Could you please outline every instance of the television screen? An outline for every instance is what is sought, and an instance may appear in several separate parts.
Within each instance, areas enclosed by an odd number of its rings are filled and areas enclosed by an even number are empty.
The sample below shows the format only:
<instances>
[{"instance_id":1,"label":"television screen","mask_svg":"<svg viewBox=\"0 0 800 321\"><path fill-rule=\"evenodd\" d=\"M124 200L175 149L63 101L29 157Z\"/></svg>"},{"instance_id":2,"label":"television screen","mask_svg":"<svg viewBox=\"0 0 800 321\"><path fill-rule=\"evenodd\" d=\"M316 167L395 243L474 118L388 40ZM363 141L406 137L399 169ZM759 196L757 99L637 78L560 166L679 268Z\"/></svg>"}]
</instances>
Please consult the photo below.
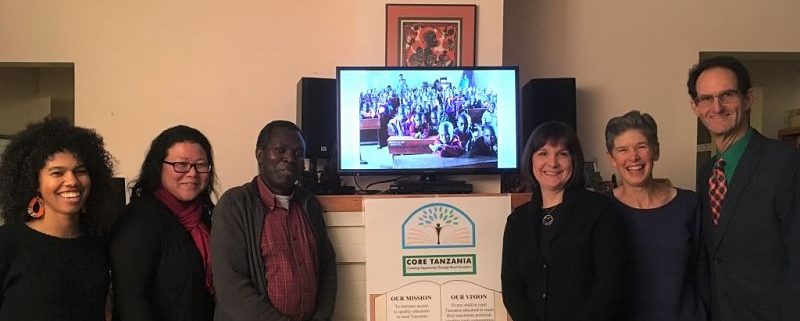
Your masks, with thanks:
<instances>
[{"instance_id":1,"label":"television screen","mask_svg":"<svg viewBox=\"0 0 800 321\"><path fill-rule=\"evenodd\" d=\"M338 67L337 72L338 114L338 168L341 174L436 174L478 174L512 172L517 169L518 123L518 67L409 68L405 67Z\"/></svg>"}]
</instances>

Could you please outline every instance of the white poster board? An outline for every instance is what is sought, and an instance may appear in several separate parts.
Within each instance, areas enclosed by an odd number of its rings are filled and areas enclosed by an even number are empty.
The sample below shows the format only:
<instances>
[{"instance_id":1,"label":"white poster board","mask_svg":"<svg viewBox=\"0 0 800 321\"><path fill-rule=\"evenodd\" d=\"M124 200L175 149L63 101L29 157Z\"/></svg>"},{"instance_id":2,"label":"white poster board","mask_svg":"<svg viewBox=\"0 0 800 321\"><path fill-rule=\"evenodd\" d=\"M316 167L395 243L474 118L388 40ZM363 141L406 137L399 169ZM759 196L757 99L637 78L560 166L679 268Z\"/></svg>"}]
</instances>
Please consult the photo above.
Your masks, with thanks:
<instances>
[{"instance_id":1,"label":"white poster board","mask_svg":"<svg viewBox=\"0 0 800 321\"><path fill-rule=\"evenodd\" d=\"M500 277L503 230L507 216L511 210L511 198L507 196L447 197L386 199L364 199L366 239L366 261L367 313L369 321L504 321L509 319L502 301Z\"/></svg>"}]
</instances>

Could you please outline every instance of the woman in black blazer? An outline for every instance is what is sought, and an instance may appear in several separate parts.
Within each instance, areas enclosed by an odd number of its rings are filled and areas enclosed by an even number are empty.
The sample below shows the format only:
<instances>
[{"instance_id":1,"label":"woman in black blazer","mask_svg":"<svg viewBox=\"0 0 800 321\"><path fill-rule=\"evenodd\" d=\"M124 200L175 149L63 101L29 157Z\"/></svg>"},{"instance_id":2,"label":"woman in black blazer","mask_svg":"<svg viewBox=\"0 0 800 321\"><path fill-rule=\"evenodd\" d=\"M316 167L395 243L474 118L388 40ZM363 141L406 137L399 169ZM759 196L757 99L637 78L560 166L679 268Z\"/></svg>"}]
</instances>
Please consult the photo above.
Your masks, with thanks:
<instances>
[{"instance_id":1,"label":"woman in black blazer","mask_svg":"<svg viewBox=\"0 0 800 321\"><path fill-rule=\"evenodd\" d=\"M208 139L196 129L185 126L175 126L164 131L153 141L143 163L139 177L132 190L131 202L113 230L110 253L111 260L114 302L114 319L123 321L178 320L213 320L214 292L210 267L210 252L209 235L211 224L210 214L213 207L210 196L214 189L213 153Z\"/></svg>"},{"instance_id":2,"label":"woman in black blazer","mask_svg":"<svg viewBox=\"0 0 800 321\"><path fill-rule=\"evenodd\" d=\"M626 295L624 279L628 251L627 240L621 219L612 207L606 196L583 189L583 154L577 137L570 127L560 122L551 121L538 126L529 137L522 160L523 171L533 182L532 200L514 210L508 218L504 235L502 261L502 286L504 303L513 320L588 321L619 320Z\"/></svg>"}]
</instances>

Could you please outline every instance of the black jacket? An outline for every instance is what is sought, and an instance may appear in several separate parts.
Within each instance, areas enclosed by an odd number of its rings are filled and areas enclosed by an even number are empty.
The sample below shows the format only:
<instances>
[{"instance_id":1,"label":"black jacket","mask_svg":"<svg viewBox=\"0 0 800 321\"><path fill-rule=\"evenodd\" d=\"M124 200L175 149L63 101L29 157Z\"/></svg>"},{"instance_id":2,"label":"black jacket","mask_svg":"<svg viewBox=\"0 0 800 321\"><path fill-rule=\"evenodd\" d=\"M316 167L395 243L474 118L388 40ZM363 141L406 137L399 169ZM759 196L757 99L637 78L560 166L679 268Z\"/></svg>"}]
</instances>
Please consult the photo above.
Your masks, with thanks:
<instances>
[{"instance_id":1,"label":"black jacket","mask_svg":"<svg viewBox=\"0 0 800 321\"><path fill-rule=\"evenodd\" d=\"M128 205L124 214L118 221L113 229L110 250L112 269L114 312L114 320L148 321L153 320L172 321L189 320L193 321L212 320L214 304L205 286L205 275L201 255L190 234L170 210L152 195L145 195ZM210 227L210 208L205 208L203 216L204 222Z\"/></svg>"},{"instance_id":2,"label":"black jacket","mask_svg":"<svg viewBox=\"0 0 800 321\"><path fill-rule=\"evenodd\" d=\"M515 209L508 218L504 234L501 275L504 304L514 321L542 320L551 321L591 321L619 320L626 297L625 273L627 268L628 240L621 218L605 196L581 188L567 191L556 219L562 220L555 230L547 248L550 260L545 261L540 250L540 200L533 200Z\"/></svg>"},{"instance_id":3,"label":"black jacket","mask_svg":"<svg viewBox=\"0 0 800 321\"><path fill-rule=\"evenodd\" d=\"M736 168L722 205L718 229L712 227L707 183L713 162L702 167L697 176L698 193L701 198L703 239L710 264L712 319L725 321L754 320L800 320L800 154L783 143L766 138L755 131Z\"/></svg>"}]
</instances>

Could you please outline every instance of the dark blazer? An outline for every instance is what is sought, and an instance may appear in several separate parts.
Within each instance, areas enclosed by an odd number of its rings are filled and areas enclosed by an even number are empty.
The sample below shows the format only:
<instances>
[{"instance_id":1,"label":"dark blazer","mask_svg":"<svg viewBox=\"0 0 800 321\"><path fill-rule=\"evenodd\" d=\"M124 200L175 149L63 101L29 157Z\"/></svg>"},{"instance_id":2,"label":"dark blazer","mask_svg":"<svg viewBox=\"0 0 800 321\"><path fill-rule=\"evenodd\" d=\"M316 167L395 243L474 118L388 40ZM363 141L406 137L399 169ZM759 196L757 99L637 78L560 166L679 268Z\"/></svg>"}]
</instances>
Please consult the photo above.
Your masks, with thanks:
<instances>
[{"instance_id":1,"label":"dark blazer","mask_svg":"<svg viewBox=\"0 0 800 321\"><path fill-rule=\"evenodd\" d=\"M514 321L542 320L551 321L590 321L619 320L626 297L625 271L627 266L628 241L621 218L606 196L580 188L565 193L564 199L556 219L563 220L549 242L549 261L545 262L540 252L540 200L533 200L515 209L508 218L504 233L501 276L504 303Z\"/></svg>"},{"instance_id":2,"label":"dark blazer","mask_svg":"<svg viewBox=\"0 0 800 321\"><path fill-rule=\"evenodd\" d=\"M725 321L734 320L800 320L800 293L798 289L800 274L798 256L800 245L798 238L800 219L800 179L798 169L800 165L800 156L797 151L780 142L766 138L755 131L730 181L723 204L718 229L712 227L707 183L713 165L713 161L701 168L697 176L697 189L701 199L703 239L710 264L712 319Z\"/></svg>"},{"instance_id":3,"label":"dark blazer","mask_svg":"<svg viewBox=\"0 0 800 321\"><path fill-rule=\"evenodd\" d=\"M151 195L145 195L129 204L124 214L115 225L113 230L110 251L112 270L114 309L114 320L148 321L153 320L173 321L178 320L212 320L214 304L205 286L205 275L201 256L191 236L173 213L162 203ZM205 209L204 214L204 222L210 227L210 209Z\"/></svg>"}]
</instances>

